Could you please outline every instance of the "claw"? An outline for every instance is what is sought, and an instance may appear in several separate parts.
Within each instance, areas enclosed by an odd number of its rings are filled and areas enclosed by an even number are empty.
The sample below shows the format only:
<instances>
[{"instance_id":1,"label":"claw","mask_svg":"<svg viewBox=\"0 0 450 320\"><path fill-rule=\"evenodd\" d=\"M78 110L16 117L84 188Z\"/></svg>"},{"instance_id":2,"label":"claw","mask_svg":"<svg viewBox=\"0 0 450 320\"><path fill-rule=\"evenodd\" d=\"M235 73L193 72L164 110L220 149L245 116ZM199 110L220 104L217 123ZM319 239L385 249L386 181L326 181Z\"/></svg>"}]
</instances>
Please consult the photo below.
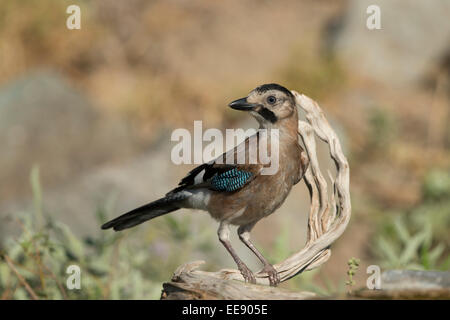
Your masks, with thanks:
<instances>
[{"instance_id":1,"label":"claw","mask_svg":"<svg viewBox=\"0 0 450 320\"><path fill-rule=\"evenodd\" d=\"M245 264L242 264L238 266L238 268L245 280L247 282L255 284L256 283L256 279L253 273Z\"/></svg>"},{"instance_id":2,"label":"claw","mask_svg":"<svg viewBox=\"0 0 450 320\"><path fill-rule=\"evenodd\" d=\"M265 266L264 267L261 271L262 272L267 272L270 284L270 285L276 287L281 281L280 282L280 277L278 273L272 265L269 264Z\"/></svg>"}]
</instances>

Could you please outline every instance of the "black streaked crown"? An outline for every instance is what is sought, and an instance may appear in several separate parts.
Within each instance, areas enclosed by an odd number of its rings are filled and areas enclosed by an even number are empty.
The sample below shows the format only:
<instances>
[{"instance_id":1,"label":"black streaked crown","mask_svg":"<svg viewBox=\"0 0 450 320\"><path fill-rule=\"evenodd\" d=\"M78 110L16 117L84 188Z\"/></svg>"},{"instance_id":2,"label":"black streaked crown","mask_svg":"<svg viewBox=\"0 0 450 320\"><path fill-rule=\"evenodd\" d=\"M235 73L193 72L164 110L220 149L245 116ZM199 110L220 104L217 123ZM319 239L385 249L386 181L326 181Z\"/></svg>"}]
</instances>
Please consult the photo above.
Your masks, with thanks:
<instances>
[{"instance_id":1,"label":"black streaked crown","mask_svg":"<svg viewBox=\"0 0 450 320\"><path fill-rule=\"evenodd\" d=\"M277 90L283 92L291 98L294 103L295 99L295 98L291 91L284 87L278 84L274 83L269 83L271 84L264 84L260 86L255 89L257 92L261 94L267 91L272 90Z\"/></svg>"}]
</instances>

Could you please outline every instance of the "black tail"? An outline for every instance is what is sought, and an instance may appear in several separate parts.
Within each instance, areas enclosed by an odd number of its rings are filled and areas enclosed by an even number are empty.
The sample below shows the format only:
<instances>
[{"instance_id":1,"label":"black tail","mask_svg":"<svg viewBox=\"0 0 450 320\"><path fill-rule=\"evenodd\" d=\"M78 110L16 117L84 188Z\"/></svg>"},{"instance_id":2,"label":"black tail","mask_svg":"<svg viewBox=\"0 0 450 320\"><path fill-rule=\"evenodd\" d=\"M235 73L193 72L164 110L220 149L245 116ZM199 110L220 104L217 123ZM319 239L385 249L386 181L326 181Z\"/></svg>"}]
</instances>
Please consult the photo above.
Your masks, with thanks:
<instances>
[{"instance_id":1,"label":"black tail","mask_svg":"<svg viewBox=\"0 0 450 320\"><path fill-rule=\"evenodd\" d=\"M106 223L101 226L102 229L107 229L112 228L116 231L118 231L132 227L159 216L172 212L181 208L179 205L180 200L184 199L178 195L174 196L168 195L165 197L145 205L137 208L114 219Z\"/></svg>"}]
</instances>

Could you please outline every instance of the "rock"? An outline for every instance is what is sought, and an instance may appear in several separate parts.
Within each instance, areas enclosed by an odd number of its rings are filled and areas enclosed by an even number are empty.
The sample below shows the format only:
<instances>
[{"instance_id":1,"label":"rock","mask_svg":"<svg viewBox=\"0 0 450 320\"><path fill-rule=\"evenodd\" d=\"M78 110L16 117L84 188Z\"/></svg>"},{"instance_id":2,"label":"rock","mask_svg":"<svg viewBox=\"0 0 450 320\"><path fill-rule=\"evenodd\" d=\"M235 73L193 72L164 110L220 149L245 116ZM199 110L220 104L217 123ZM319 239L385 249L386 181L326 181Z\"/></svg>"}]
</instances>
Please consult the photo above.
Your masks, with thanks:
<instances>
[{"instance_id":1,"label":"rock","mask_svg":"<svg viewBox=\"0 0 450 320\"><path fill-rule=\"evenodd\" d=\"M387 270L381 274L381 290L371 290L366 288L358 290L351 295L350 298L375 299L405 299L409 300L422 299L437 300L435 299L446 300L450 299L450 272L432 271L398 270Z\"/></svg>"},{"instance_id":2,"label":"rock","mask_svg":"<svg viewBox=\"0 0 450 320\"><path fill-rule=\"evenodd\" d=\"M390 85L409 85L422 80L450 51L450 23L448 23L450 14L450 2L446 0L439 0L433 1L433 5L426 1L414 0L394 1L384 0L350 0L342 16L330 23L328 30L328 44L332 47L332 51L344 62L351 71L380 81ZM366 26L366 21L369 16L366 12L368 5L379 5L381 12L381 30L369 30Z\"/></svg>"},{"instance_id":3,"label":"rock","mask_svg":"<svg viewBox=\"0 0 450 320\"><path fill-rule=\"evenodd\" d=\"M436 271L426 271L404 270L388 270L382 273L381 282L381 290L417 290L440 289L450 289L450 272Z\"/></svg>"},{"instance_id":4,"label":"rock","mask_svg":"<svg viewBox=\"0 0 450 320\"><path fill-rule=\"evenodd\" d=\"M113 158L119 159L130 150L129 136L124 125L111 119L108 115L104 115L90 105L89 101L69 84L66 80L56 73L51 71L40 71L27 75L8 84L0 89L0 143L2 150L0 161L0 204L7 200L29 196L31 191L29 179L30 171L33 165L39 165L43 183L45 187L58 185L63 182L67 184L80 172L100 163L107 161Z\"/></svg>"}]
</instances>

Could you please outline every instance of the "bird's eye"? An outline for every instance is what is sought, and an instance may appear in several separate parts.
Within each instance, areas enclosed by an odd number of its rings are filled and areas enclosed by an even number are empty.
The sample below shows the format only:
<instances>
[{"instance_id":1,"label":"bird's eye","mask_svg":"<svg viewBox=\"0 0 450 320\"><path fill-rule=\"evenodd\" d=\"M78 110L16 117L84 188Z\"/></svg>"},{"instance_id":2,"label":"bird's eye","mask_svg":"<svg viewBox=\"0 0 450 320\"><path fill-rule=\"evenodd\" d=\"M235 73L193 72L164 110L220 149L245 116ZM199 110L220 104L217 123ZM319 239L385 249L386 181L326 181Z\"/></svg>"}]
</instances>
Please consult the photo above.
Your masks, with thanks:
<instances>
[{"instance_id":1,"label":"bird's eye","mask_svg":"<svg viewBox=\"0 0 450 320\"><path fill-rule=\"evenodd\" d=\"M271 95L271 97L270 95L267 99L267 102L270 104L274 104L276 101L276 97Z\"/></svg>"}]
</instances>

